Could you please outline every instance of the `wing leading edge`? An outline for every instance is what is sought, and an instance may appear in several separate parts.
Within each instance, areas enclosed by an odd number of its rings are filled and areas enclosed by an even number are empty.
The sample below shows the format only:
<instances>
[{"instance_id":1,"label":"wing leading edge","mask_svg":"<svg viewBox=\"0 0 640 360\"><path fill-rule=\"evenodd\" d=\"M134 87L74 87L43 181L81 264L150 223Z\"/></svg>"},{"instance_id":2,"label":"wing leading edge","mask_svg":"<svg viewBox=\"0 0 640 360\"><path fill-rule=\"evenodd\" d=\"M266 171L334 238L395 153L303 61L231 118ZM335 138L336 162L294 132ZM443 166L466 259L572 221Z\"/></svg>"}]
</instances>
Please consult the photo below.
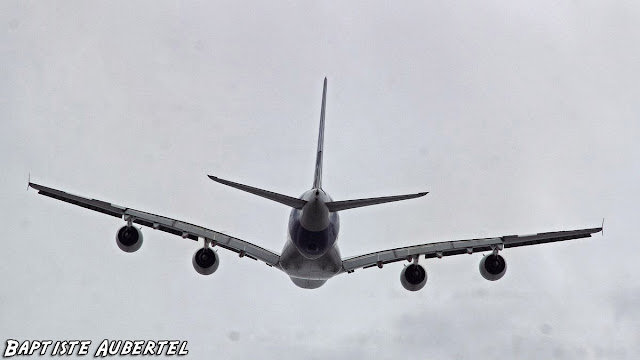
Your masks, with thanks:
<instances>
[{"instance_id":1,"label":"wing leading edge","mask_svg":"<svg viewBox=\"0 0 640 360\"><path fill-rule=\"evenodd\" d=\"M271 266L278 264L281 255L251 243L219 232L178 220L137 210L94 199L87 198L75 195L34 183L29 183L29 187L36 189L39 194L109 215L126 219L131 219L133 223L149 227L196 241L201 237L212 240L219 246L255 260L260 260Z\"/></svg>"},{"instance_id":2,"label":"wing leading edge","mask_svg":"<svg viewBox=\"0 0 640 360\"><path fill-rule=\"evenodd\" d=\"M381 267L385 264L405 260L411 260L417 256L424 256L428 258L449 256L476 252L489 251L496 247L505 248L534 245L590 237L594 233L602 231L602 227L586 229L541 233L529 235L512 235L490 238L438 242L385 250L343 259L342 263L344 272L352 272L358 269L376 266Z\"/></svg>"}]
</instances>

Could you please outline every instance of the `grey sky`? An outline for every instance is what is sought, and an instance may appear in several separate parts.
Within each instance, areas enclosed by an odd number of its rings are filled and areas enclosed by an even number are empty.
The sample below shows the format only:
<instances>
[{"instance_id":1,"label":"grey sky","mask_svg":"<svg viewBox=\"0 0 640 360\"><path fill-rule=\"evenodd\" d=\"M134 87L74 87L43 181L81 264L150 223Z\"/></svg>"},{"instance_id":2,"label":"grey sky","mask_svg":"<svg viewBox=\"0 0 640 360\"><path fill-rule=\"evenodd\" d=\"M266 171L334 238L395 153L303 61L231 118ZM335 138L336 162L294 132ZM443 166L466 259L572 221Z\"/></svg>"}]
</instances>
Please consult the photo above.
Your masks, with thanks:
<instances>
[{"instance_id":1,"label":"grey sky","mask_svg":"<svg viewBox=\"0 0 640 360\"><path fill-rule=\"evenodd\" d=\"M191 358L228 354L232 358L347 358L417 356L433 359L475 359L502 356L517 359L634 359L640 356L640 327L637 225L640 165L640 105L640 5L633 2L473 1L466 3L432 2L398 6L375 1L310 3L260 2L46 2L2 1L0 5L0 156L4 176L0 177L0 206L4 246L0 256L0 339L91 339L93 351L101 339L188 339ZM344 256L426 242L569 229L596 226L606 216L605 237L504 251L510 269L500 282L486 282L477 271L481 254L425 261L430 280L422 291L410 294L399 285L400 263L338 276L316 291L297 288L283 273L220 250L221 266L212 277L199 276L190 266L196 243L144 228L144 247L134 255L120 252L113 238L122 221L24 191L29 171L36 182L91 197L200 224L281 251L285 237L288 208L209 181L206 173L296 196L311 187L323 76L329 78L323 186L336 199L430 191L426 198L342 212L340 246Z\"/></svg>"}]
</instances>

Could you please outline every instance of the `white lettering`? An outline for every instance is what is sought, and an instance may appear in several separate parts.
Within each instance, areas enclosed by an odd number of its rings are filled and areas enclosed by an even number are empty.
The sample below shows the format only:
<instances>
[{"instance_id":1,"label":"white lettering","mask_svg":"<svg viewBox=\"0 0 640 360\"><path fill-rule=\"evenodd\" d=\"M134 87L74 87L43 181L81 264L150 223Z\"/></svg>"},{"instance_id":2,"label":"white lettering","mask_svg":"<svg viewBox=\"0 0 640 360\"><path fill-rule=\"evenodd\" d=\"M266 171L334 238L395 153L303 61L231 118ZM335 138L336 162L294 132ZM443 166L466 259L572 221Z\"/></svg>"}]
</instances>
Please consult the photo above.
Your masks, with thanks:
<instances>
[{"instance_id":1,"label":"white lettering","mask_svg":"<svg viewBox=\"0 0 640 360\"><path fill-rule=\"evenodd\" d=\"M140 354L142 350L142 345L143 345L145 341L134 341L134 344L133 349L131 353L131 355L140 355Z\"/></svg>"},{"instance_id":2,"label":"white lettering","mask_svg":"<svg viewBox=\"0 0 640 360\"><path fill-rule=\"evenodd\" d=\"M30 344L28 340L25 340L20 347L17 353L17 355L28 355L28 352Z\"/></svg>"},{"instance_id":3,"label":"white lettering","mask_svg":"<svg viewBox=\"0 0 640 360\"><path fill-rule=\"evenodd\" d=\"M75 346L79 344L79 341L75 340L67 342L70 344L70 348L68 352L69 355L73 354L73 353Z\"/></svg>"},{"instance_id":4,"label":"white lettering","mask_svg":"<svg viewBox=\"0 0 640 360\"><path fill-rule=\"evenodd\" d=\"M41 342L37 340L34 340L31 345L29 352L29 355L33 355L33 353L41 347Z\"/></svg>"},{"instance_id":5,"label":"white lettering","mask_svg":"<svg viewBox=\"0 0 640 360\"><path fill-rule=\"evenodd\" d=\"M147 355L149 354L154 355L155 342L153 341L148 341L144 350L143 355Z\"/></svg>"},{"instance_id":6,"label":"white lettering","mask_svg":"<svg viewBox=\"0 0 640 360\"><path fill-rule=\"evenodd\" d=\"M89 350L89 346L91 343L91 341L89 340L85 340L80 342L80 346L78 351L78 355L87 355Z\"/></svg>"},{"instance_id":7,"label":"white lettering","mask_svg":"<svg viewBox=\"0 0 640 360\"><path fill-rule=\"evenodd\" d=\"M118 353L120 350L122 345L122 341L120 340L116 341L112 341L109 347L109 355L118 355Z\"/></svg>"},{"instance_id":8,"label":"white lettering","mask_svg":"<svg viewBox=\"0 0 640 360\"><path fill-rule=\"evenodd\" d=\"M188 354L188 350L186 349L187 343L187 341L183 341L179 350L178 353L179 356L186 355Z\"/></svg>"},{"instance_id":9,"label":"white lettering","mask_svg":"<svg viewBox=\"0 0 640 360\"><path fill-rule=\"evenodd\" d=\"M51 355L53 355L51 356L57 355L58 350L60 343L60 341L56 341Z\"/></svg>"},{"instance_id":10,"label":"white lettering","mask_svg":"<svg viewBox=\"0 0 640 360\"><path fill-rule=\"evenodd\" d=\"M161 355L165 346L168 344L168 341L164 340L163 341L159 341L158 344L159 348L156 354L157 355Z\"/></svg>"},{"instance_id":11,"label":"white lettering","mask_svg":"<svg viewBox=\"0 0 640 360\"><path fill-rule=\"evenodd\" d=\"M179 342L180 341L170 341L169 343L169 347L167 351L166 355L176 355L177 349Z\"/></svg>"},{"instance_id":12,"label":"white lettering","mask_svg":"<svg viewBox=\"0 0 640 360\"><path fill-rule=\"evenodd\" d=\"M67 354L67 345L68 345L67 341L63 341L62 340L61 345L60 355L64 355Z\"/></svg>"},{"instance_id":13,"label":"white lettering","mask_svg":"<svg viewBox=\"0 0 640 360\"><path fill-rule=\"evenodd\" d=\"M108 346L109 344L107 339L104 339L100 344L95 354L94 353L94 357L106 357L107 355Z\"/></svg>"},{"instance_id":14,"label":"white lettering","mask_svg":"<svg viewBox=\"0 0 640 360\"><path fill-rule=\"evenodd\" d=\"M120 355L127 355L131 353L132 348L133 344L130 340L125 340L124 343L122 350L120 353Z\"/></svg>"},{"instance_id":15,"label":"white lettering","mask_svg":"<svg viewBox=\"0 0 640 360\"><path fill-rule=\"evenodd\" d=\"M47 349L49 345L50 345L54 342L50 340L46 340L48 341L43 341L42 344L43 345L42 349L40 353L40 355L45 355Z\"/></svg>"},{"instance_id":16,"label":"white lettering","mask_svg":"<svg viewBox=\"0 0 640 360\"><path fill-rule=\"evenodd\" d=\"M7 343L3 357L11 357L15 355L17 351L18 346L20 343L15 340L9 339L8 338Z\"/></svg>"}]
</instances>

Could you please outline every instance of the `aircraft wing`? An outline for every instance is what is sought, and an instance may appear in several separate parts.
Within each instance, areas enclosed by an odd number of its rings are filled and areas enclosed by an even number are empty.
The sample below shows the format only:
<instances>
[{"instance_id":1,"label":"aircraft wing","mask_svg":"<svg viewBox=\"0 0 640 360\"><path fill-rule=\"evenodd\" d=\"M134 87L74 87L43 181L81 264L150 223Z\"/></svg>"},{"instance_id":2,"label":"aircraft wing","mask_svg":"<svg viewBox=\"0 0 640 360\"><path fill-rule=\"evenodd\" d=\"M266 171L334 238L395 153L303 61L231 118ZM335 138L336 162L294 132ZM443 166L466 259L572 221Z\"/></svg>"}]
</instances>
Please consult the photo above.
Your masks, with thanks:
<instances>
[{"instance_id":1,"label":"aircraft wing","mask_svg":"<svg viewBox=\"0 0 640 360\"><path fill-rule=\"evenodd\" d=\"M361 268L367 268L375 266L381 267L385 264L405 260L410 261L417 256L428 258L449 256L463 254L470 254L474 252L491 251L495 246L499 249L513 247L534 245L590 237L594 233L600 232L603 227L586 229L542 233L527 235L512 235L490 238L437 242L385 250L343 259L342 263L344 272L349 273Z\"/></svg>"},{"instance_id":2,"label":"aircraft wing","mask_svg":"<svg viewBox=\"0 0 640 360\"><path fill-rule=\"evenodd\" d=\"M39 194L63 201L105 214L126 219L131 219L132 222L196 241L200 237L212 240L219 247L238 253L241 257L245 256L255 260L261 260L271 267L279 263L280 255L276 253L240 239L209 229L178 220L125 207L94 199L90 199L29 182L29 187L36 189Z\"/></svg>"}]
</instances>

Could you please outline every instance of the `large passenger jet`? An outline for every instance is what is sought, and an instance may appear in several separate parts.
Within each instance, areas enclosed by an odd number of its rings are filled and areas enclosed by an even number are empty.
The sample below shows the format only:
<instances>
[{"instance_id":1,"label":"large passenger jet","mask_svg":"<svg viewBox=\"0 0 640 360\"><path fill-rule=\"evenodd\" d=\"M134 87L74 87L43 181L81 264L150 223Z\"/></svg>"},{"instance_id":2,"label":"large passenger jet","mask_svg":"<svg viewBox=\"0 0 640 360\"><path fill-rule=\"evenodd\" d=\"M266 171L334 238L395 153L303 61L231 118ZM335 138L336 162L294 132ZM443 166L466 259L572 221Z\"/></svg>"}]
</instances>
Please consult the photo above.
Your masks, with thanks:
<instances>
[{"instance_id":1,"label":"large passenger jet","mask_svg":"<svg viewBox=\"0 0 640 360\"><path fill-rule=\"evenodd\" d=\"M416 291L423 288L428 278L424 266L418 262L420 258L440 258L448 256L478 252L490 252L480 260L479 271L485 279L493 281L502 278L506 271L506 260L498 253L506 248L547 243L589 237L593 234L601 231L603 227L575 230L539 233L530 235L513 235L485 238L420 244L385 250L342 259L337 243L339 230L339 211L421 197L428 193L424 192L412 194L350 200L334 201L322 187L323 151L327 81L325 77L323 88L315 169L312 188L297 198L233 182L209 175L213 181L275 201L291 208L288 225L288 236L281 253L274 252L244 240L182 221L94 199L82 197L30 182L29 186L46 196L109 215L122 218L126 223L116 234L117 247L126 252L134 252L141 248L143 240L141 229L133 225L138 224L196 241L202 240L203 247L196 250L192 258L193 267L200 274L209 275L215 272L220 264L216 247L235 252L240 256L264 262L269 266L282 271L299 287L309 289L317 288L336 275L373 267L382 268L387 264L400 261L408 262L401 271L400 280L405 290Z\"/></svg>"}]
</instances>

